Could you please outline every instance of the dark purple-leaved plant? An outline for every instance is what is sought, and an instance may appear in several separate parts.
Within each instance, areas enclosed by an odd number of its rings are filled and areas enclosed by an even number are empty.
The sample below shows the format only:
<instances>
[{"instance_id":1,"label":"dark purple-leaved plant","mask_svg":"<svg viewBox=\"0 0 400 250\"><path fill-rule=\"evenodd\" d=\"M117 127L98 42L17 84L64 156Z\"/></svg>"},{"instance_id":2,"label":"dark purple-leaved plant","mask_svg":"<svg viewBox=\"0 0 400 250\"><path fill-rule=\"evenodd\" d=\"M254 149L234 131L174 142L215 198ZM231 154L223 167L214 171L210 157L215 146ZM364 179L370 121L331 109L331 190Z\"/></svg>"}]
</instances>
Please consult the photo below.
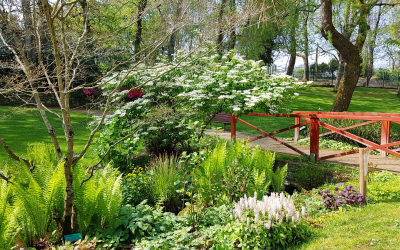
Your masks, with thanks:
<instances>
[{"instance_id":1,"label":"dark purple-leaved plant","mask_svg":"<svg viewBox=\"0 0 400 250\"><path fill-rule=\"evenodd\" d=\"M322 198L324 206L330 209L336 210L340 207L345 205L349 205L353 206L360 205L364 202L364 199L354 186L350 185L349 185L345 187L340 191L339 187L335 187L334 191L327 189L325 191L319 190L318 193ZM368 196L367 198L366 196L365 200L369 200Z\"/></svg>"}]
</instances>

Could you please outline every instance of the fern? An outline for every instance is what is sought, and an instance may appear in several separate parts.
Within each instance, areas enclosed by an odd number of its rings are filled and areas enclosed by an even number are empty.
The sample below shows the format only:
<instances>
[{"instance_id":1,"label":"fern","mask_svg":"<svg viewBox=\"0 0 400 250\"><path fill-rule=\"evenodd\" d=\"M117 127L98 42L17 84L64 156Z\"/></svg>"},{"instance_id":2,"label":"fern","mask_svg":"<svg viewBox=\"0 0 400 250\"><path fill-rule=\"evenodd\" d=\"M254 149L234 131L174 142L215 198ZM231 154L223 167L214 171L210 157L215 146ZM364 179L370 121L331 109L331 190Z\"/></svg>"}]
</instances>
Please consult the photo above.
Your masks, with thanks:
<instances>
[{"instance_id":1,"label":"fern","mask_svg":"<svg viewBox=\"0 0 400 250\"><path fill-rule=\"evenodd\" d=\"M275 172L272 176L272 183L273 191L275 192L279 192L283 189L284 183L287 173L287 168L288 170L287 163L286 165L280 168L277 168Z\"/></svg>"},{"instance_id":2,"label":"fern","mask_svg":"<svg viewBox=\"0 0 400 250\"><path fill-rule=\"evenodd\" d=\"M206 159L199 167L195 169L193 181L198 193L199 199L206 205L212 204L214 200L222 198L230 200L233 200L246 194L251 195L256 191L260 197L269 192L272 183L272 190L277 191L282 189L286 175L287 167L278 168L274 174L273 168L275 161L275 154L268 151L262 150L258 147L252 148L249 143L238 140L235 142L219 142L214 149Z\"/></svg>"},{"instance_id":3,"label":"fern","mask_svg":"<svg viewBox=\"0 0 400 250\"><path fill-rule=\"evenodd\" d=\"M16 235L12 232L16 230L12 224L11 217L12 209L9 203L10 195L10 186L5 181L1 180L0 181L0 249L10 249L13 245L15 237L15 236Z\"/></svg>"},{"instance_id":4,"label":"fern","mask_svg":"<svg viewBox=\"0 0 400 250\"><path fill-rule=\"evenodd\" d=\"M114 220L120 209L122 202L121 176L114 170L109 165L100 171L97 171L92 178L81 186L81 182L88 177L86 170L79 164L73 167L74 187L75 196L74 199L74 203L77 213L77 223L80 232L86 234L91 227L95 229L103 229L108 225L112 225Z\"/></svg>"}]
</instances>

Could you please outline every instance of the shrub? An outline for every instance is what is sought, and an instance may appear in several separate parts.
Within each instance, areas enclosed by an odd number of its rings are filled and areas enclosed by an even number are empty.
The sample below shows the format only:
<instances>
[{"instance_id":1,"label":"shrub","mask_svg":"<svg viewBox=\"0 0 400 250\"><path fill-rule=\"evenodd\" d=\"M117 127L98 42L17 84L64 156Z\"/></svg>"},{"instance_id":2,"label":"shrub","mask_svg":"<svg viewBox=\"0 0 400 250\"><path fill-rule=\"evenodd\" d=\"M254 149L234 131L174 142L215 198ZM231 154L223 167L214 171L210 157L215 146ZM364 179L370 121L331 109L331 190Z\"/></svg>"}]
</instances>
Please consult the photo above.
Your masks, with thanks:
<instances>
[{"instance_id":1,"label":"shrub","mask_svg":"<svg viewBox=\"0 0 400 250\"><path fill-rule=\"evenodd\" d=\"M146 204L145 200L138 205L134 207L130 205L126 205L121 208L121 212L115 220L114 226L99 232L96 235L103 243L102 247L109 248L122 246L137 242L144 238L154 238L163 233L179 228L184 219L171 213L166 213L153 208Z\"/></svg>"},{"instance_id":2,"label":"shrub","mask_svg":"<svg viewBox=\"0 0 400 250\"><path fill-rule=\"evenodd\" d=\"M293 201L290 197L286 197L283 193L273 193L269 196L263 196L261 201L257 199L257 194L254 194L254 197L246 197L242 198L237 202L233 211L233 216L234 220L231 225L226 227L231 233L229 237L231 242L229 247L232 247L239 242L238 247L245 249L252 249L257 248L261 249L268 248L276 249L287 248L304 241L310 236L311 232L307 225L299 220L305 215L305 209L303 206L301 214L296 208Z\"/></svg>"},{"instance_id":3,"label":"shrub","mask_svg":"<svg viewBox=\"0 0 400 250\"><path fill-rule=\"evenodd\" d=\"M150 166L150 187L153 196L156 201L164 205L167 211L171 211L178 212L182 207L177 190L182 188L182 183L181 179L182 171L182 167L179 162L177 158L173 156L166 156L159 157L152 162Z\"/></svg>"},{"instance_id":4,"label":"shrub","mask_svg":"<svg viewBox=\"0 0 400 250\"><path fill-rule=\"evenodd\" d=\"M308 163L310 164L305 164L299 167L295 167L292 171L293 175L293 181L298 188L301 189L311 190L313 188L318 187L322 185L328 180L332 178L332 171L317 165L318 164Z\"/></svg>"},{"instance_id":5,"label":"shrub","mask_svg":"<svg viewBox=\"0 0 400 250\"><path fill-rule=\"evenodd\" d=\"M137 133L142 133L145 147L148 153L157 156L164 154L180 154L184 151L190 152L192 151L189 139L199 138L201 132L199 123L195 123L190 120L191 113L186 110L175 110L166 106L160 106L152 109L150 113L141 122L141 126Z\"/></svg>"},{"instance_id":6,"label":"shrub","mask_svg":"<svg viewBox=\"0 0 400 250\"><path fill-rule=\"evenodd\" d=\"M122 187L124 202L125 204L129 204L135 206L142 202L144 200L152 201L153 199L152 194L150 188L150 179L148 172L145 171L143 167L134 167L132 172L127 174L123 178Z\"/></svg>"},{"instance_id":7,"label":"shrub","mask_svg":"<svg viewBox=\"0 0 400 250\"><path fill-rule=\"evenodd\" d=\"M355 187L351 185L347 185L340 191L339 187L335 187L334 192L329 189L327 189L324 191L319 190L318 192L319 194L322 198L324 206L329 209L335 210L342 206L348 205L351 206L361 205L364 200L364 199L361 194L357 191ZM368 196L366 199L369 200Z\"/></svg>"},{"instance_id":8,"label":"shrub","mask_svg":"<svg viewBox=\"0 0 400 250\"><path fill-rule=\"evenodd\" d=\"M141 64L126 78L121 78L121 71L104 80L108 81L104 86L104 95L109 95L123 80L121 92L115 93L115 100L129 94L129 90L124 88L138 89L139 85L144 95L131 102L122 103L106 120L98 140L98 155L104 155L108 148L122 137L132 135L132 137L122 142L110 152L110 157L120 168L130 164L131 159L140 148L139 142L143 142L149 152L157 156L165 153L178 155L183 151L191 151L190 145L186 143L188 139L197 139L197 131L204 129L203 122L210 119L208 113L215 114L221 112L248 112L257 108L261 108L267 112L277 111L285 98L294 94L297 89L303 87L303 83L297 82L291 77L284 75L276 75L270 76L265 73L262 61L247 60L240 56L230 53L222 57L218 55L206 56L198 55L187 61L181 60L178 65L159 63L152 68Z\"/></svg>"},{"instance_id":9,"label":"shrub","mask_svg":"<svg viewBox=\"0 0 400 250\"><path fill-rule=\"evenodd\" d=\"M215 203L218 199L228 201L236 200L245 194L250 194L256 192L262 195L269 192L271 184L274 191L279 191L283 188L284 180L286 176L287 166L278 169L274 172L273 167L275 159L275 155L268 151L263 151L259 148L253 149L247 144L239 140L235 142L222 142L217 145L212 152L200 166L195 169L193 180L199 198L203 204L207 205Z\"/></svg>"},{"instance_id":10,"label":"shrub","mask_svg":"<svg viewBox=\"0 0 400 250\"><path fill-rule=\"evenodd\" d=\"M11 239L16 236L25 246L39 246L47 243L48 232L54 231L61 227L62 218L64 209L65 185L63 162L58 163L53 147L42 144L29 145L27 155L31 157L31 162L35 167L32 173L25 164L19 164L8 166L8 170L13 176L12 180L13 184L0 192L0 209L6 209L10 216L0 223L0 235L8 234L9 230L3 231L2 224L13 221ZM77 231L85 234L89 228L104 228L112 223L120 208L122 197L120 186L120 177L110 166L96 171L91 179L81 185L81 181L89 177L87 169L78 164L73 167L74 187L74 207L77 217ZM3 198L8 196L3 192L8 192L9 199L4 208ZM1 217L4 210L0 210ZM56 234L55 237L61 236Z\"/></svg>"}]
</instances>

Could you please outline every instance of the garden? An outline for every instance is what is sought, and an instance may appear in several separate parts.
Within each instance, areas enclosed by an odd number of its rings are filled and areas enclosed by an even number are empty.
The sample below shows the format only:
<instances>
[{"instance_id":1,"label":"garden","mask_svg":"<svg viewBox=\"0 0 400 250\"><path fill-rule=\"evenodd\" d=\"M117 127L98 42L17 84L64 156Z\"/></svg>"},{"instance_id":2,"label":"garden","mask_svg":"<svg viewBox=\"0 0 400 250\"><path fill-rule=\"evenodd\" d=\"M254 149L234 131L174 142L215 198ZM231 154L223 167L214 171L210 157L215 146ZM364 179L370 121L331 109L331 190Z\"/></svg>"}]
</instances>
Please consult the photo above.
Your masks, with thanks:
<instances>
[{"instance_id":1,"label":"garden","mask_svg":"<svg viewBox=\"0 0 400 250\"><path fill-rule=\"evenodd\" d=\"M244 120L231 126L244 135L255 133L243 123L249 123L269 132L293 125L293 117L286 117L294 111L373 112L400 113L399 57L400 40L398 32L400 25L400 1L260 0L253 1L233 0L208 1L176 0L56 0L3 1L0 5L0 249L330 249L397 249L400 245L400 174L367 166L367 194L360 182L360 169L338 163L320 161L314 147L308 156L292 156L268 150L245 139L218 137L232 125L215 123L214 117L223 114ZM352 120L334 122L322 120L341 128L350 127L349 132L364 140L355 142L346 139L337 132L319 140L319 148L356 151L361 147L387 143L388 151L396 155L400 138L400 117L385 123L368 122L361 128ZM318 129L301 126L299 144L309 144L308 135L314 138ZM294 144L292 131L284 131L276 140ZM274 117L245 116L250 113L285 114L279 120ZM387 133L384 139L380 132L382 127ZM296 63L296 58L302 58L302 65Z\"/></svg>"},{"instance_id":2,"label":"garden","mask_svg":"<svg viewBox=\"0 0 400 250\"><path fill-rule=\"evenodd\" d=\"M205 134L214 112L232 112L239 115L252 110L262 110L266 112L277 112L288 107L287 99L300 98L316 88L287 76L262 74L264 64L227 53L222 59L217 56L201 57L196 61L197 67L175 68L157 78L157 74L169 65L158 65L157 70L140 69L123 79L113 76L99 93L105 96L122 96L123 100L107 116L88 154L72 168L74 199L73 235L63 233L63 215L66 191L64 163L57 158L57 153L50 142L27 141L23 158L28 159L29 165L2 156L0 206L0 248L6 249L17 247L84 249L104 248L163 249L263 249L268 248L277 249L300 248L308 249L342 247L346 248L396 246L400 243L396 236L400 231L398 208L400 204L400 176L387 172L373 172L369 173L368 196L365 200L358 191L358 170L341 165L326 163L314 163L306 158L283 156L251 146L245 141L227 141ZM39 125L37 110L2 107L3 125L29 113L29 121ZM75 127L81 126L81 134L77 134L77 147L82 147L79 138L85 138L98 117L76 112L73 115ZM139 82L147 82L140 90L130 94ZM6 137L12 147L25 144L20 141L13 141ZM78 236L76 240L68 240L71 235ZM23 149L15 148L18 153Z\"/></svg>"}]
</instances>

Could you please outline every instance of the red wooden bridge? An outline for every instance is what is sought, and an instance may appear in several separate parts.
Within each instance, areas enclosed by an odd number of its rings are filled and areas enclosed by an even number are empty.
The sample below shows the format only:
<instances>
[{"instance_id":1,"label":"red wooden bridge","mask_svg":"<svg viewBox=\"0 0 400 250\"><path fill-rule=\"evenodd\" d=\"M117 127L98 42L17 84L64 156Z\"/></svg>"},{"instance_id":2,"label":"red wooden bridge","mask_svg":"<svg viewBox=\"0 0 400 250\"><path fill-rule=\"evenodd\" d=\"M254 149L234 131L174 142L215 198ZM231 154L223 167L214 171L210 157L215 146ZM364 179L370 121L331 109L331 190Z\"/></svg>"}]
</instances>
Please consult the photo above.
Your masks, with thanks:
<instances>
[{"instance_id":1,"label":"red wooden bridge","mask_svg":"<svg viewBox=\"0 0 400 250\"><path fill-rule=\"evenodd\" d=\"M285 117L294 118L294 125L278 130L271 132L267 132L249 123L238 117L231 115L231 138L236 138L236 123L240 122L252 128L261 133L261 135L249 139L249 142L268 137L302 155L313 157L317 161L358 153L359 149L319 157L319 138L331 134L336 133L341 135L366 146L365 150L379 150L384 155L391 154L400 158L400 154L392 147L400 145L400 141L390 142L390 131L391 123L396 123L400 124L400 113L366 113L344 112L320 112L296 111L291 114L277 114L255 113L249 113L244 116L275 117ZM307 125L310 124L310 149L309 153L304 152L292 145L273 135L293 129L294 129L294 141L298 142L300 133L300 127ZM367 125L374 123L381 123L381 140L379 144L366 139L349 132L347 130ZM343 128L338 128L325 122L320 119L341 120L359 120L364 122ZM330 131L320 134L320 127L325 128Z\"/></svg>"}]
</instances>

